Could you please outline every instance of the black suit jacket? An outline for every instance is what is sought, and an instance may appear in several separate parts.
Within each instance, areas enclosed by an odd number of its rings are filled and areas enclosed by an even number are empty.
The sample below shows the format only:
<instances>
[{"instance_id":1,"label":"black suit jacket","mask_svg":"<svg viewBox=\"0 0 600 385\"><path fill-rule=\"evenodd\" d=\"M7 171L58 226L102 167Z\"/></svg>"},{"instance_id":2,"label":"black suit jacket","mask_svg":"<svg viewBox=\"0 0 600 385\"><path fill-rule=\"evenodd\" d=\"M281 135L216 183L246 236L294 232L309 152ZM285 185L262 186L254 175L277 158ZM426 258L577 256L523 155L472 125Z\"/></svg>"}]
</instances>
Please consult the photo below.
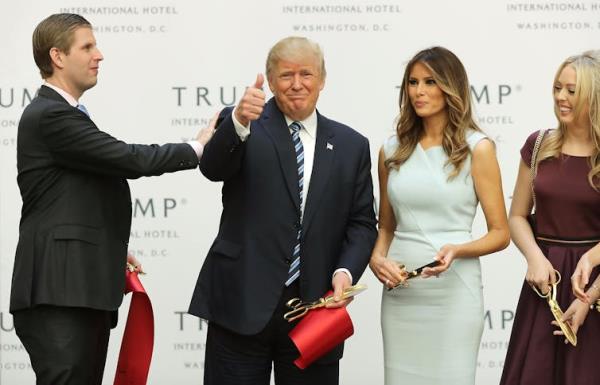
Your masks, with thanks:
<instances>
[{"instance_id":1,"label":"black suit jacket","mask_svg":"<svg viewBox=\"0 0 600 385\"><path fill-rule=\"evenodd\" d=\"M126 178L135 178L197 167L197 156L189 144L146 145L126 144L99 130L87 115L70 105L52 89L42 85L37 95L24 111L18 127L17 150L18 183L23 201L18 242L13 273L10 307L11 312L32 307L38 304L85 307L106 310L116 310L122 301L125 281L124 272L131 221L131 198Z\"/></svg>"},{"instance_id":2,"label":"black suit jacket","mask_svg":"<svg viewBox=\"0 0 600 385\"><path fill-rule=\"evenodd\" d=\"M286 120L272 98L258 120L252 122L250 135L245 142L241 141L234 128L230 109L222 112L216 133L206 147L200 163L201 172L212 181L224 181L222 192L223 209L218 235L209 251L200 273L188 312L241 334L253 335L263 329L273 314L284 288L300 222L299 194L296 157ZM376 236L376 221L374 216L370 155L368 140L350 128L318 114L315 154L302 227L300 290L303 300L316 300L331 288L332 273L338 268L349 268L355 282L360 278L369 260Z\"/></svg>"}]
</instances>

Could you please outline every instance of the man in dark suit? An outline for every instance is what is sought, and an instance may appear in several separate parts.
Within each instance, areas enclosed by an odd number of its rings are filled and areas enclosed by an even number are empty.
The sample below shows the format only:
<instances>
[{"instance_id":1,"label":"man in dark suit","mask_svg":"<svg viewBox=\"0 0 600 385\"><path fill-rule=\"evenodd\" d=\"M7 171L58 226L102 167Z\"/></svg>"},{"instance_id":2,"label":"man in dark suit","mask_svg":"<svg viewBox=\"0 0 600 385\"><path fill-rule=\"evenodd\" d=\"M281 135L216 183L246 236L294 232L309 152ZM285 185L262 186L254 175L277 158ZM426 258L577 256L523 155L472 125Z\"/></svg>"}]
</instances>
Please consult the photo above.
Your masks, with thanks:
<instances>
[{"instance_id":1,"label":"man in dark suit","mask_svg":"<svg viewBox=\"0 0 600 385\"><path fill-rule=\"evenodd\" d=\"M218 234L206 257L192 299L189 312L209 321L206 349L204 385L268 385L273 365L276 384L338 384L340 362L342 345L303 371L292 364L299 354L287 334L293 326L283 319L288 299L299 297L306 301L316 300L332 288L337 301L331 306L344 306L349 302L340 298L342 291L358 281L368 262L376 236L368 140L349 127L324 117L316 109L317 98L324 85L326 73L321 48L306 38L291 37L279 41L268 54L266 73L274 98L265 104L265 95L262 91L263 77L259 74L253 87L249 87L238 105L221 113L215 135L205 148L200 169L208 179L224 182L222 193L223 211Z\"/></svg>"},{"instance_id":2,"label":"man in dark suit","mask_svg":"<svg viewBox=\"0 0 600 385\"><path fill-rule=\"evenodd\" d=\"M19 123L17 149L18 182L23 202L18 242L13 273L10 305L16 332L29 354L39 384L49 385L76 384L101 384L110 330L116 322L116 312L122 301L125 284L125 268L131 221L131 197L126 179L154 175L196 167L204 145L211 135L211 129L201 131L196 141L178 144L150 145L127 144L99 130L78 101L84 92L96 84L99 64L103 57L97 47L90 23L81 16L72 14L55 14L42 21L36 28L33 35L34 58L45 81L38 94L26 108ZM129 262L139 265L135 258L129 256Z\"/></svg>"}]
</instances>

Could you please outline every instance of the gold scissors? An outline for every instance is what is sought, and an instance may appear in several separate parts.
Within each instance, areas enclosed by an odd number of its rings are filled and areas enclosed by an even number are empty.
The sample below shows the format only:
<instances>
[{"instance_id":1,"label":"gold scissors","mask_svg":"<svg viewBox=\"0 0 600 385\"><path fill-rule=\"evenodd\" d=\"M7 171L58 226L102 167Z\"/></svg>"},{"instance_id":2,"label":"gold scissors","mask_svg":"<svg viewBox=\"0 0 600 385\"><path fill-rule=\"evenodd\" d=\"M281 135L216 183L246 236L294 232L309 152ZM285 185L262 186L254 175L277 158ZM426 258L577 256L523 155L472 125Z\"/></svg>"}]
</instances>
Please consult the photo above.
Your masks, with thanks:
<instances>
[{"instance_id":1,"label":"gold scissors","mask_svg":"<svg viewBox=\"0 0 600 385\"><path fill-rule=\"evenodd\" d=\"M324 298L322 297L316 301L310 302L304 302L299 298L293 298L286 303L287 307L293 309L283 315L284 317L289 323L305 315L310 310L323 307L334 301L334 296L331 295ZM342 300L352 297L367 289L367 286L362 284L359 284L352 286L345 289L342 294L341 299Z\"/></svg>"},{"instance_id":2,"label":"gold scissors","mask_svg":"<svg viewBox=\"0 0 600 385\"><path fill-rule=\"evenodd\" d=\"M409 284L405 281L409 279L410 279L420 276L422 272L425 268L435 267L441 264L441 262L436 260L430 263L419 267L411 271L406 271L408 275L407 276L406 280L396 285L392 287L388 287L386 291L390 291L399 287L407 287L408 285ZM405 270L405 265L403 264L398 264L398 267L403 270Z\"/></svg>"},{"instance_id":3,"label":"gold scissors","mask_svg":"<svg viewBox=\"0 0 600 385\"><path fill-rule=\"evenodd\" d=\"M539 296L546 299L551 311L561 330L564 334L566 338L573 346L577 346L577 337L570 327L570 325L562 321L563 312L560 307L556 299L557 291L557 286L561 280L561 276L559 272L555 270L555 272L558 278L556 283L552 284L550 290L546 294L542 294L535 285L532 285L532 288L536 293Z\"/></svg>"}]
</instances>

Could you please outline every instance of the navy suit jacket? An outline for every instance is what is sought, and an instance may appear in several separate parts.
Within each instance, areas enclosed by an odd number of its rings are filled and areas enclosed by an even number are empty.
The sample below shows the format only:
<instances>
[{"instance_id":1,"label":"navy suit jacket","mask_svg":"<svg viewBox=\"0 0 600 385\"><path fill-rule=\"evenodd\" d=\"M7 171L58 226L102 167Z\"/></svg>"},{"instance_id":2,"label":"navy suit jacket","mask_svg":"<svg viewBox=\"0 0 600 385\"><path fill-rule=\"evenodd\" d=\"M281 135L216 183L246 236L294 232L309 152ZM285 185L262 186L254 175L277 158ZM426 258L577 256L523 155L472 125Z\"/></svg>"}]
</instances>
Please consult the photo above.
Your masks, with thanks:
<instances>
[{"instance_id":1,"label":"navy suit jacket","mask_svg":"<svg viewBox=\"0 0 600 385\"><path fill-rule=\"evenodd\" d=\"M251 134L243 143L235 131L230 108L221 113L216 133L206 146L200 164L200 170L210 180L223 181L222 196L223 209L218 234L207 255L201 270L189 309L190 313L218 324L239 334L252 335L262 330L272 316L280 298L287 278L298 229L302 226L301 255L299 284L302 299L310 301L318 299L331 288L332 273L338 268L348 268L356 284L367 265L376 237L376 221L374 211L369 144L367 139L349 127L318 114L315 155L303 220L301 225L296 155L285 119L273 98L266 105L259 119L251 123Z\"/></svg>"},{"instance_id":2,"label":"navy suit jacket","mask_svg":"<svg viewBox=\"0 0 600 385\"><path fill-rule=\"evenodd\" d=\"M135 178L197 167L197 155L189 144L145 145L127 144L99 130L88 116L65 101L57 92L43 85L38 94L25 109L18 126L17 149L18 183L23 202L12 282L10 305L11 312L29 308L41 304L109 310L116 310L122 301L125 284L125 267L131 220L131 196L126 178Z\"/></svg>"}]
</instances>

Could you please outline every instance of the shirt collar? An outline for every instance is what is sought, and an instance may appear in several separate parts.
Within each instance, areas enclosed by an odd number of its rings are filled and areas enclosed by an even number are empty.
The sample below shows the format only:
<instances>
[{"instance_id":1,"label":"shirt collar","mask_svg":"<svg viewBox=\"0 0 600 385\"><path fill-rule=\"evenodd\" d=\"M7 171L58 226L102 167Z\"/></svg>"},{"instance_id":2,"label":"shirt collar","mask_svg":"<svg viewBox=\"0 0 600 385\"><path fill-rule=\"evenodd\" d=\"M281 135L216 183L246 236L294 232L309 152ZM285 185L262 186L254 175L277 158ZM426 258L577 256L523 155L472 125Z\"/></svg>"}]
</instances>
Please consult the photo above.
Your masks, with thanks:
<instances>
[{"instance_id":1,"label":"shirt collar","mask_svg":"<svg viewBox=\"0 0 600 385\"><path fill-rule=\"evenodd\" d=\"M315 138L316 136L317 124L317 117L316 108L307 118L301 121L300 122L305 129L308 134L311 138ZM285 119L288 126L295 121L286 116L285 115Z\"/></svg>"},{"instance_id":2,"label":"shirt collar","mask_svg":"<svg viewBox=\"0 0 600 385\"><path fill-rule=\"evenodd\" d=\"M55 91L65 99L71 106L76 107L77 107L79 103L78 102L74 97L67 92L60 88L56 86L51 84L46 81L45 83L44 81L44 86L46 86L54 90Z\"/></svg>"}]
</instances>

